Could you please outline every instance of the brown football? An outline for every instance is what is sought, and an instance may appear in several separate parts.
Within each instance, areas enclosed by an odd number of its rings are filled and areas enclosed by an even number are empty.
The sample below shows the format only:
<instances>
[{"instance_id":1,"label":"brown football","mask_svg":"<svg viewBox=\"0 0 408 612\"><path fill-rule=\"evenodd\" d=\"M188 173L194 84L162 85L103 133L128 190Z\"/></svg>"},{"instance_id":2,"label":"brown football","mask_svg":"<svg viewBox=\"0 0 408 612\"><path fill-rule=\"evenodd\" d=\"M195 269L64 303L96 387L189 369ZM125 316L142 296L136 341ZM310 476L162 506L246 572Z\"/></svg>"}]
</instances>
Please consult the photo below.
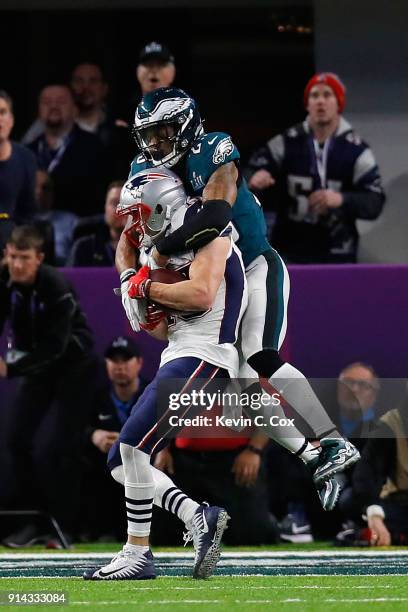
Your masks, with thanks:
<instances>
[{"instance_id":1,"label":"brown football","mask_svg":"<svg viewBox=\"0 0 408 612\"><path fill-rule=\"evenodd\" d=\"M158 269L150 270L149 278L153 281L158 282L166 284L172 284L187 280L179 271L163 268Z\"/></svg>"},{"instance_id":2,"label":"brown football","mask_svg":"<svg viewBox=\"0 0 408 612\"><path fill-rule=\"evenodd\" d=\"M159 282L165 284L172 284L187 280L188 278L179 272L174 270L163 268L151 270L149 276L152 281ZM151 302L156 305L162 310L167 313L179 314L181 312L167 307L157 302Z\"/></svg>"}]
</instances>

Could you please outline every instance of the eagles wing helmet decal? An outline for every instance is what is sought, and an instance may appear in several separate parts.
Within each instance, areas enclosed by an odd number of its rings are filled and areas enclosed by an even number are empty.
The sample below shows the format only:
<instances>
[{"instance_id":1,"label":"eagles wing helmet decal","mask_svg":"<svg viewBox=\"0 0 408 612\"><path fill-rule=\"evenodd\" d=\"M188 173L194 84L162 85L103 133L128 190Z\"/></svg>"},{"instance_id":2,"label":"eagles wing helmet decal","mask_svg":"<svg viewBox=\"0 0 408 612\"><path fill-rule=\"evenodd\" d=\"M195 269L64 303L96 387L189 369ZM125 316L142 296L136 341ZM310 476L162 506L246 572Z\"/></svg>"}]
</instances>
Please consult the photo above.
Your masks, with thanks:
<instances>
[{"instance_id":1,"label":"eagles wing helmet decal","mask_svg":"<svg viewBox=\"0 0 408 612\"><path fill-rule=\"evenodd\" d=\"M188 109L190 102L190 98L182 99L170 98L172 99L161 100L154 109L150 112L150 116L145 120L152 123L156 121L166 121L171 119L175 115L176 115L184 110ZM143 118L141 118L143 123Z\"/></svg>"}]
</instances>

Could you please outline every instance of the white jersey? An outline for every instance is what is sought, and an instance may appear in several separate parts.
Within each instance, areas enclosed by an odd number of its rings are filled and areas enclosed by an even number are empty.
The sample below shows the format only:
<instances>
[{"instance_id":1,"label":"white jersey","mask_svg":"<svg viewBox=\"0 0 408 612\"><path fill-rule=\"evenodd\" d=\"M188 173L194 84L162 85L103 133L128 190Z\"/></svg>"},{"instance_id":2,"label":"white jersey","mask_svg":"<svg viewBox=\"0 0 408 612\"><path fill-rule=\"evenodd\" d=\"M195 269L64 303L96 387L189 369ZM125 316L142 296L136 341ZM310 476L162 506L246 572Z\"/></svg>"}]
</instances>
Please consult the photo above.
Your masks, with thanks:
<instances>
[{"instance_id":1,"label":"white jersey","mask_svg":"<svg viewBox=\"0 0 408 612\"><path fill-rule=\"evenodd\" d=\"M240 252L233 242L231 234L231 227L227 227L223 234L230 239L230 248L227 259L224 277L217 292L213 306L209 311L182 315L170 315L168 319L168 345L164 350L161 357L160 367L166 363L180 357L196 357L227 370L232 378L237 378L239 369L239 357L235 344L237 340L240 323L247 304L247 289L245 273ZM168 233L174 231L183 224L185 218L197 213L201 202L194 202L178 209L173 216ZM172 256L169 260L167 267L180 271L188 277L188 269L194 259L194 252L190 251L179 256Z\"/></svg>"}]
</instances>

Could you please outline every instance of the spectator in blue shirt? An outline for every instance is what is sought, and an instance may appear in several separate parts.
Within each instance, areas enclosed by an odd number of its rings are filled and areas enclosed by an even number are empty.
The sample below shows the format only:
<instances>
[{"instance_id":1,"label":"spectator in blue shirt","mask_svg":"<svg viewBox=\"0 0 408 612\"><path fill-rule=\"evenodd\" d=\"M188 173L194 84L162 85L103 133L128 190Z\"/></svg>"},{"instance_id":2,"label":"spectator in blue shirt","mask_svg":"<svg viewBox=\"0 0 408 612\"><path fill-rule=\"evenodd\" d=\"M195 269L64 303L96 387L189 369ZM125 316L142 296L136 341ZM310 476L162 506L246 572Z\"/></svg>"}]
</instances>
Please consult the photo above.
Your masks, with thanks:
<instances>
[{"instance_id":1,"label":"spectator in blue shirt","mask_svg":"<svg viewBox=\"0 0 408 612\"><path fill-rule=\"evenodd\" d=\"M113 480L106 464L107 454L119 435L120 430L130 414L132 408L148 383L139 375L143 364L143 359L138 345L128 336L119 336L112 340L105 352L105 358L107 378L106 384L102 385L89 408L87 426L84 432L84 447L83 459L85 463L85 484L83 494L82 529L91 540L103 536L113 539L121 539L126 531L126 523L125 508L123 504L123 487Z\"/></svg>"}]
</instances>

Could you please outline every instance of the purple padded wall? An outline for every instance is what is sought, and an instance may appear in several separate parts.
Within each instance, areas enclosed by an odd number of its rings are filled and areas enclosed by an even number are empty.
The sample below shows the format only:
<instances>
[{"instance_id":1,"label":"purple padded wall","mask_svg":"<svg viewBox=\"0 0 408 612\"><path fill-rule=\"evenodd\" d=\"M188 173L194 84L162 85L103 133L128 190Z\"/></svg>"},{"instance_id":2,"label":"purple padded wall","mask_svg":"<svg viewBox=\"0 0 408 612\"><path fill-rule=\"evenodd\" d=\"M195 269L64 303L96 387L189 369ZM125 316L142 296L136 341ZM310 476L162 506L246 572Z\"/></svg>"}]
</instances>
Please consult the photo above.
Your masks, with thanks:
<instances>
[{"instance_id":1,"label":"purple padded wall","mask_svg":"<svg viewBox=\"0 0 408 612\"><path fill-rule=\"evenodd\" d=\"M358 360L372 364L380 376L392 378L408 376L408 265L347 265L341 266L327 265L323 266L290 266L292 289L289 310L289 331L292 363L310 377L336 377L345 364Z\"/></svg>"},{"instance_id":2,"label":"purple padded wall","mask_svg":"<svg viewBox=\"0 0 408 612\"><path fill-rule=\"evenodd\" d=\"M289 305L288 330L284 356L309 377L336 377L341 369L349 362L357 360L367 361L373 365L381 377L406 377L408 373L407 349L408 345L408 265L357 265L327 266L290 266L291 294ZM63 271L74 284L95 335L96 349L101 354L109 341L116 335L123 333L133 333L129 327L119 298L114 295L112 289L118 285L118 277L114 269L96 268L84 269L67 269ZM144 374L152 378L158 366L163 345L143 332L135 336L145 355ZM0 397L7 395L8 382L0 381Z\"/></svg>"},{"instance_id":3,"label":"purple padded wall","mask_svg":"<svg viewBox=\"0 0 408 612\"><path fill-rule=\"evenodd\" d=\"M290 266L291 292L289 307L287 340L285 344L285 357L310 377L335 377L344 366L351 361L360 360L372 363L381 377L405 377L408 372L407 348L408 344L408 265L353 265L337 266L327 265L323 266ZM131 333L119 299L113 295L112 288L118 284L117 273L112 269L77 269L65 271L76 287L95 333L97 347L100 351L116 333ZM142 332L136 336L145 353L146 374L153 375L159 361L159 352L163 344L157 342Z\"/></svg>"}]
</instances>

